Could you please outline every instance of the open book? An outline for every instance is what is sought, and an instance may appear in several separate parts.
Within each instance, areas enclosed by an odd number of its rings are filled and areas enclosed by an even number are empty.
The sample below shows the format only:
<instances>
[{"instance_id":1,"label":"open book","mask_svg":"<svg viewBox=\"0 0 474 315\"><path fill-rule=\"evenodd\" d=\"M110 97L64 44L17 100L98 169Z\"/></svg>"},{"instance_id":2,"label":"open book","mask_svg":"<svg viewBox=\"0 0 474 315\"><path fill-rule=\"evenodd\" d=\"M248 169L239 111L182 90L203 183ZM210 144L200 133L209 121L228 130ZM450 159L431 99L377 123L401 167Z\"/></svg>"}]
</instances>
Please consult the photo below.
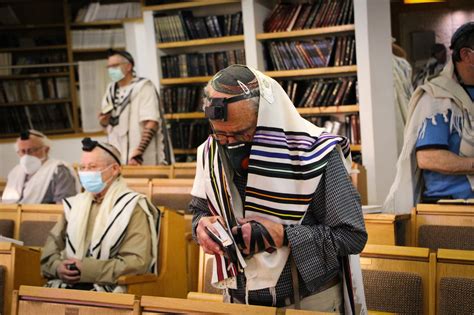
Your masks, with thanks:
<instances>
[{"instance_id":1,"label":"open book","mask_svg":"<svg viewBox=\"0 0 474 315\"><path fill-rule=\"evenodd\" d=\"M11 238L0 235L0 242L8 242L18 245L22 246L25 244L23 243L25 242L21 241Z\"/></svg>"}]
</instances>

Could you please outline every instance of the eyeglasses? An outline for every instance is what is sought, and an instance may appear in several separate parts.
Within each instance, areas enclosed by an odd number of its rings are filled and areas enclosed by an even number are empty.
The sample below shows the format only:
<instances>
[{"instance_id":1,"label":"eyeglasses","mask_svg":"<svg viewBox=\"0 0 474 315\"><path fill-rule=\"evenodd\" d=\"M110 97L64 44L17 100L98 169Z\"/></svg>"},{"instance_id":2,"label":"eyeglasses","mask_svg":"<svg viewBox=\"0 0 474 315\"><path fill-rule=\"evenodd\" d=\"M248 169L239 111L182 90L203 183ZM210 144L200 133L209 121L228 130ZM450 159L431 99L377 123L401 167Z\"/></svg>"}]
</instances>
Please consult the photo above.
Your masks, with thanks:
<instances>
[{"instance_id":1,"label":"eyeglasses","mask_svg":"<svg viewBox=\"0 0 474 315\"><path fill-rule=\"evenodd\" d=\"M211 134L212 138L216 140L221 144L225 144L232 143L228 140L230 139L235 139L232 142L248 142L252 140L254 132L255 132L255 126L251 126L243 130L231 133L227 133L217 132L212 128L212 132Z\"/></svg>"},{"instance_id":2,"label":"eyeglasses","mask_svg":"<svg viewBox=\"0 0 474 315\"><path fill-rule=\"evenodd\" d=\"M78 171L104 171L110 167L111 165L108 166L104 165L97 165L93 163L89 163L91 164L83 165L85 164L80 164L78 167Z\"/></svg>"},{"instance_id":3,"label":"eyeglasses","mask_svg":"<svg viewBox=\"0 0 474 315\"><path fill-rule=\"evenodd\" d=\"M16 152L21 156L26 155L31 155L35 153L44 147L42 146L38 146L40 147L35 147L24 149L20 149Z\"/></svg>"}]
</instances>

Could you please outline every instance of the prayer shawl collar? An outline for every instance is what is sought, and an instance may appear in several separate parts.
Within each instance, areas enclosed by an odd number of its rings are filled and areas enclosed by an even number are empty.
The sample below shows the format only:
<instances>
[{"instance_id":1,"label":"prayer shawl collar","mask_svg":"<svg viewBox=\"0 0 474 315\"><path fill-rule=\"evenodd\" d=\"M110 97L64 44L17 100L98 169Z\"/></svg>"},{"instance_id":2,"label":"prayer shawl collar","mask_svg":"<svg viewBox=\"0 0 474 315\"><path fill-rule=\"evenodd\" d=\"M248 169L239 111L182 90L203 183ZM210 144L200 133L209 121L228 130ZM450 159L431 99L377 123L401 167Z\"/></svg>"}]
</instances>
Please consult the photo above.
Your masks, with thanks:
<instances>
[{"instance_id":1,"label":"prayer shawl collar","mask_svg":"<svg viewBox=\"0 0 474 315\"><path fill-rule=\"evenodd\" d=\"M128 164L128 160L131 158L132 150L135 148L130 148L130 128L137 128L139 127L131 124L131 111L130 107L132 102L145 84L150 84L154 87L153 83L149 80L145 78L134 78L130 84L133 85L128 91L122 102L119 105L114 103L116 89L118 89L118 83L111 83L108 87L106 97L106 102L113 106L112 116L119 120L119 124L115 126L108 125L108 133L116 132L120 135L125 137L126 144L122 146L120 144L118 148L121 152L123 164ZM174 156L170 137L164 119L164 112L161 105L158 93L155 89L158 101L159 118L158 119L158 129L152 140L156 142L156 159L151 160L151 164L163 164L168 165L174 163ZM147 149L144 154L145 160L144 162L150 164L146 159L147 153ZM121 117L123 113L124 117Z\"/></svg>"},{"instance_id":2,"label":"prayer shawl collar","mask_svg":"<svg viewBox=\"0 0 474 315\"><path fill-rule=\"evenodd\" d=\"M283 224L301 224L310 203L313 197L328 161L329 153L336 148L347 163L346 167L350 170L350 153L349 144L346 138L325 133L321 129L301 117L283 89L276 81L249 67L257 77L260 91L260 99L257 126L251 149L245 200L243 205L226 166L226 159L220 146L210 137L198 150L197 176L204 179L204 184L193 188L193 194L207 199L209 208L213 215L220 215L224 217L228 230L233 225L234 217L259 216ZM216 255L213 267L212 284L219 288L236 288L235 276L240 268L244 269L247 282L247 290L254 290L266 288L274 288L290 255L289 247L283 247L270 254L266 252L255 254L249 259L243 259L241 253L237 250L241 266L236 266L222 256Z\"/></svg>"},{"instance_id":3,"label":"prayer shawl collar","mask_svg":"<svg viewBox=\"0 0 474 315\"><path fill-rule=\"evenodd\" d=\"M90 211L93 199L93 195L89 192L85 192L69 198L64 199L64 206L65 218L67 222L65 254L67 258L75 258L80 260L86 257L90 257L100 260L105 260L110 259L116 256L120 250L121 244L126 234L128 225L132 214L137 205L146 213L148 220L152 242L153 259L149 269L150 272L156 273L157 250L157 233L156 226L157 210L147 202L145 196L130 190L123 179L119 176L110 187L102 202L95 221L90 247L86 249L84 243ZM115 288L115 293L120 289Z\"/></svg>"},{"instance_id":4,"label":"prayer shawl collar","mask_svg":"<svg viewBox=\"0 0 474 315\"><path fill-rule=\"evenodd\" d=\"M454 73L454 64L450 61L439 75L416 89L410 101L408 117L404 132L404 146L397 162L397 173L388 195L384 203L384 211L395 213L410 213L412 207L418 202L422 192L422 175L416 164L415 147L419 134L423 138L427 118L431 118L435 124L434 116L441 114L447 119L448 110L452 111L450 127L450 131L456 130L461 135L460 156L474 157L474 105L467 93L458 82ZM474 180L472 176L467 176L473 189Z\"/></svg>"},{"instance_id":5,"label":"prayer shawl collar","mask_svg":"<svg viewBox=\"0 0 474 315\"><path fill-rule=\"evenodd\" d=\"M25 184L25 179L27 175L19 164L12 169L8 176L7 184L3 193L2 198L2 203L12 203L35 204L42 203L50 183L57 171L58 166L63 165L67 167L76 180L76 187L79 192L79 183L73 169L64 162L59 160L51 159L47 159L42 165L40 169L35 173L31 177Z\"/></svg>"}]
</instances>

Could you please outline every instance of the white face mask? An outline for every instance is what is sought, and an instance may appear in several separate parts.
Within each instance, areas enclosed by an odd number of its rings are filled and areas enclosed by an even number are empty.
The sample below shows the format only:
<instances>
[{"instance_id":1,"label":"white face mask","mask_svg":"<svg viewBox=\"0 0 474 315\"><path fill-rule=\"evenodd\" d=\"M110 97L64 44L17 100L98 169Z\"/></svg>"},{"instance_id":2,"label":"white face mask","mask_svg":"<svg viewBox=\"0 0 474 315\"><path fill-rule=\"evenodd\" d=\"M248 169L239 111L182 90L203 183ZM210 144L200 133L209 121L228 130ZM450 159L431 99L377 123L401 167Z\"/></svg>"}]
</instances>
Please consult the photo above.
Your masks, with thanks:
<instances>
[{"instance_id":1,"label":"white face mask","mask_svg":"<svg viewBox=\"0 0 474 315\"><path fill-rule=\"evenodd\" d=\"M38 158L34 156L28 155L23 155L20 159L20 164L25 172L26 174L31 175L35 173L39 170L42 164L42 161Z\"/></svg>"}]
</instances>

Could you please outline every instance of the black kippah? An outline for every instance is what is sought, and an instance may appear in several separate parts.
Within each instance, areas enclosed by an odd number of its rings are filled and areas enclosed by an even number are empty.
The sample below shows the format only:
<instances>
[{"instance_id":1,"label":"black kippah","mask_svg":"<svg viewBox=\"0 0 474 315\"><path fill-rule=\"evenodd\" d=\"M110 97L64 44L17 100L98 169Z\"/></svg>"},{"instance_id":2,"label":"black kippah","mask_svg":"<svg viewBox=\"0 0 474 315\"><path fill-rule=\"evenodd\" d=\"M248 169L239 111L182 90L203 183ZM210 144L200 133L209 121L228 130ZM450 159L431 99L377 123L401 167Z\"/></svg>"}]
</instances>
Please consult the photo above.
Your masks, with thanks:
<instances>
[{"instance_id":1,"label":"black kippah","mask_svg":"<svg viewBox=\"0 0 474 315\"><path fill-rule=\"evenodd\" d=\"M29 136L32 135L42 138L44 138L44 136L43 135L39 133L34 131L35 130L25 130L20 133L20 139L23 140L27 140L31 137Z\"/></svg>"},{"instance_id":2,"label":"black kippah","mask_svg":"<svg viewBox=\"0 0 474 315\"><path fill-rule=\"evenodd\" d=\"M115 161L121 166L121 162L119 157L111 150L104 145L103 145L99 142L95 140L93 140L89 137L85 137L81 142L82 142L82 150L86 152L90 152L97 147L99 147L105 151L114 158Z\"/></svg>"}]
</instances>

